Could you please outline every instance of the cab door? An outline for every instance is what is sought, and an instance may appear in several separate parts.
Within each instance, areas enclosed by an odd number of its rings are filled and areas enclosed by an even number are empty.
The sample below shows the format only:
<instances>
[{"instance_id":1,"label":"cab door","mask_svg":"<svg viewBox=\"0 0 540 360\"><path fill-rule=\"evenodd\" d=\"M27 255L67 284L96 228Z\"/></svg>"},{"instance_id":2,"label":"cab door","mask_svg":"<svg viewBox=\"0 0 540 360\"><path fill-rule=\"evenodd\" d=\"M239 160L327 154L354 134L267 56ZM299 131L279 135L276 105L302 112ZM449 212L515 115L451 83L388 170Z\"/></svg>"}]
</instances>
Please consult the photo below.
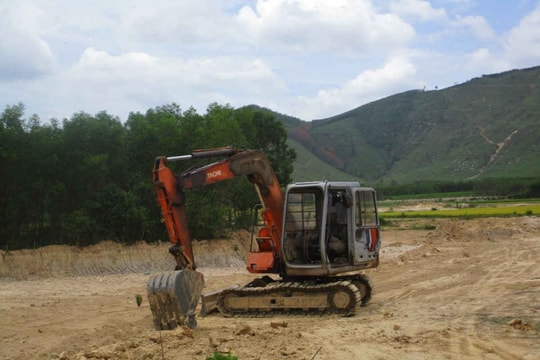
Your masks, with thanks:
<instances>
[{"instance_id":1,"label":"cab door","mask_svg":"<svg viewBox=\"0 0 540 360\"><path fill-rule=\"evenodd\" d=\"M377 209L376 194L373 188L355 188L354 195L354 225L355 229L354 250L354 260L355 264L370 262L377 258L380 247L380 227Z\"/></svg>"}]
</instances>

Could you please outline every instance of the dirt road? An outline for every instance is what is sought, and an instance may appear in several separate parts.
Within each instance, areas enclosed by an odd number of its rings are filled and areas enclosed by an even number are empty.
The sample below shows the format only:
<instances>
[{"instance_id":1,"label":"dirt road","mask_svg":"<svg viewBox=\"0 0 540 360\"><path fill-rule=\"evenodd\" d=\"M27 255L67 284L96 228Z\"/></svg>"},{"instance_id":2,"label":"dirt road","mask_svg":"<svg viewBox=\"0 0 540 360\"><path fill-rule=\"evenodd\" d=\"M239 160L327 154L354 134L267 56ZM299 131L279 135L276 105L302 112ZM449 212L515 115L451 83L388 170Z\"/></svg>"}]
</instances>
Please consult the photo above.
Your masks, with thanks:
<instances>
[{"instance_id":1,"label":"dirt road","mask_svg":"<svg viewBox=\"0 0 540 360\"><path fill-rule=\"evenodd\" d=\"M436 220L429 223L437 226L435 230L413 230L411 224L403 224L404 231L393 228L383 231L383 246L380 269L367 272L374 286L374 295L370 304L351 317L324 317L224 318L217 314L198 319L198 327L194 332L184 328L160 332L153 330L145 289L148 273L142 270L132 273L79 276L57 275L27 280L0 279L0 359L205 359L215 351L232 352L239 360L312 359L540 359L540 217L524 217L518 218L467 220ZM236 283L243 284L252 278L237 263L233 268L201 266L200 270L205 274L208 291ZM226 246L232 254L239 251L238 244L224 243L214 250L206 243L195 249L209 260L223 255ZM135 294L143 294L143 303L139 308L135 301Z\"/></svg>"}]
</instances>

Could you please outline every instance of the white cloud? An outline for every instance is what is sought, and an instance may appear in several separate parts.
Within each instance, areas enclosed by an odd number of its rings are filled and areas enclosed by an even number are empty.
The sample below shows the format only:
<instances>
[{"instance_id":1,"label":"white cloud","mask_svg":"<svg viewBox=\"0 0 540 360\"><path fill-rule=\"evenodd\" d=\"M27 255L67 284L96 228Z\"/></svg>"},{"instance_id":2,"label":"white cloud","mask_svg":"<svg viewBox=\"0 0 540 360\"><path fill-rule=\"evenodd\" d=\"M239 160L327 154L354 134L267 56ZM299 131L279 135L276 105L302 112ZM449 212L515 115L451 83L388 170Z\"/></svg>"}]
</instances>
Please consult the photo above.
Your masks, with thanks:
<instances>
[{"instance_id":1,"label":"white cloud","mask_svg":"<svg viewBox=\"0 0 540 360\"><path fill-rule=\"evenodd\" d=\"M260 42L276 47L281 50L301 50L364 51L368 49L389 48L406 44L414 37L414 29L395 15L388 13L378 13L368 0L338 0L334 1L318 0L259 0L254 8L245 5L239 12L237 18L238 22L247 35L252 35L252 42Z\"/></svg>"},{"instance_id":2,"label":"white cloud","mask_svg":"<svg viewBox=\"0 0 540 360\"><path fill-rule=\"evenodd\" d=\"M495 40L496 36L494 31L484 17L480 16L468 16L462 17L458 16L455 21L455 25L459 27L464 27L470 31L476 38L483 40Z\"/></svg>"},{"instance_id":3,"label":"white cloud","mask_svg":"<svg viewBox=\"0 0 540 360\"><path fill-rule=\"evenodd\" d=\"M505 56L514 67L526 67L540 64L540 3L535 10L522 19L518 26L512 29L504 38L503 43L505 54Z\"/></svg>"},{"instance_id":4,"label":"white cloud","mask_svg":"<svg viewBox=\"0 0 540 360\"><path fill-rule=\"evenodd\" d=\"M55 58L47 43L36 28L35 23L40 17L40 11L32 6L10 6L4 3L0 5L0 80L6 80L29 79L45 75L54 71L55 65Z\"/></svg>"},{"instance_id":5,"label":"white cloud","mask_svg":"<svg viewBox=\"0 0 540 360\"><path fill-rule=\"evenodd\" d=\"M186 59L172 57L157 59L144 54L144 56L137 54L125 54L119 57L133 60L133 66L141 66L147 73L148 78L153 78L159 81L163 81L167 84L172 84L178 87L189 88L193 85L199 89L224 90L249 93L274 92L278 90L283 90L283 85L275 76L270 68L261 59L221 57L193 57ZM128 68L125 73L131 73Z\"/></svg>"},{"instance_id":6,"label":"white cloud","mask_svg":"<svg viewBox=\"0 0 540 360\"><path fill-rule=\"evenodd\" d=\"M118 80L121 79L129 79L144 78L155 75L156 70L159 70L158 58L154 57L142 52L134 52L122 54L118 56L111 55L104 51L99 51L92 48L87 48L83 53L79 61L72 67L73 76L100 81L106 81L110 79Z\"/></svg>"},{"instance_id":7,"label":"white cloud","mask_svg":"<svg viewBox=\"0 0 540 360\"><path fill-rule=\"evenodd\" d=\"M417 88L421 85L415 80L416 68L407 57L401 56L390 59L380 68L373 70L365 70L349 81L338 87L319 90L314 98L302 97L298 98L295 106L297 110L302 113L304 119L312 119L335 115L344 112L371 101L376 100L388 94L395 93L413 88Z\"/></svg>"},{"instance_id":8,"label":"white cloud","mask_svg":"<svg viewBox=\"0 0 540 360\"><path fill-rule=\"evenodd\" d=\"M463 62L462 68L465 73L470 74L471 77L476 77L481 75L499 72L508 70L510 65L504 58L495 54L488 48L479 48L469 54L464 58L468 61Z\"/></svg>"},{"instance_id":9,"label":"white cloud","mask_svg":"<svg viewBox=\"0 0 540 360\"><path fill-rule=\"evenodd\" d=\"M489 49L485 48L481 48L476 50L470 55L470 59L469 63L473 65L474 66L479 66L488 62L489 62L492 57L492 55Z\"/></svg>"},{"instance_id":10,"label":"white cloud","mask_svg":"<svg viewBox=\"0 0 540 360\"><path fill-rule=\"evenodd\" d=\"M392 13L395 13L402 17L408 18L419 19L423 21L437 21L446 20L447 16L446 11L442 8L437 9L433 8L430 2L422 0L399 0L401 1L392 2L390 6Z\"/></svg>"},{"instance_id":11,"label":"white cloud","mask_svg":"<svg viewBox=\"0 0 540 360\"><path fill-rule=\"evenodd\" d=\"M231 17L226 14L218 2L210 0L199 0L197 1L172 1L138 2L128 5L129 9L120 19L119 34L124 39L133 43L182 44L213 44L233 37L236 31Z\"/></svg>"},{"instance_id":12,"label":"white cloud","mask_svg":"<svg viewBox=\"0 0 540 360\"><path fill-rule=\"evenodd\" d=\"M75 93L81 108L91 112L107 109L118 108L118 104L129 104L121 109L124 114L136 110L143 111L149 108L175 101L185 108L193 106L202 112L211 102L230 103L236 106L246 105L248 100L254 103L261 99L285 92L285 86L262 60L221 57L206 58L202 57L185 59L176 57L157 57L141 52L125 53L117 56L90 48L85 50L80 59L65 76L65 86L69 83L70 93Z\"/></svg>"}]
</instances>

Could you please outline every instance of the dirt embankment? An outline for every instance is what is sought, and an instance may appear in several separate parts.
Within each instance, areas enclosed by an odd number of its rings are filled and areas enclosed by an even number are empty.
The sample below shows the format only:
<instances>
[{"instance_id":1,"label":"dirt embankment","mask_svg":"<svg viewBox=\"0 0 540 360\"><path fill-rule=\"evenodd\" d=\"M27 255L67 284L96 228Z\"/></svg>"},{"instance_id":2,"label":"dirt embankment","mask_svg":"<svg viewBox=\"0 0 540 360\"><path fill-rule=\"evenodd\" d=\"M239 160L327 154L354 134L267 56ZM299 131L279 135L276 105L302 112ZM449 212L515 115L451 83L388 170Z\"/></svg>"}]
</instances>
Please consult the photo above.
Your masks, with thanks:
<instances>
[{"instance_id":1,"label":"dirt embankment","mask_svg":"<svg viewBox=\"0 0 540 360\"><path fill-rule=\"evenodd\" d=\"M374 295L371 303L351 317L323 317L225 318L216 313L198 320L198 327L194 332L184 328L160 332L154 330L146 297L146 283L149 273L173 266L165 244L154 246L139 244L130 248L107 243L84 250L58 247L11 253L0 259L0 359L204 359L215 351L230 351L241 360L286 359L540 359L540 217L520 218L430 221L436 230L414 230L410 220L402 226L405 230L387 229L383 231L383 244L380 269L367 271L374 285ZM243 260L248 250L247 234L242 234L233 240L198 243L195 251L209 291L233 284L244 284L253 277L243 269ZM143 294L143 303L139 308L135 301L135 294Z\"/></svg>"}]
</instances>

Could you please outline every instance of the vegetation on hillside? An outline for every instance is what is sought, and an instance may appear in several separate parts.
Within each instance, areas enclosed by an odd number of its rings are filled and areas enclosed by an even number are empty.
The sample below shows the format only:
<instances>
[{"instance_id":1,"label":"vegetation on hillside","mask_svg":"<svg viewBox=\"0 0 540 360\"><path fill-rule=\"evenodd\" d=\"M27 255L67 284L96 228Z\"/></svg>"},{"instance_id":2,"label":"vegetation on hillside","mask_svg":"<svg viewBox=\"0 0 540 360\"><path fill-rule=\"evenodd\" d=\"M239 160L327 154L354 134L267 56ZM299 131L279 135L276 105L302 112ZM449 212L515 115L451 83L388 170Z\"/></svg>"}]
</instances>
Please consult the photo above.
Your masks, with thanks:
<instances>
[{"instance_id":1,"label":"vegetation on hillside","mask_svg":"<svg viewBox=\"0 0 540 360\"><path fill-rule=\"evenodd\" d=\"M330 165L361 179L386 185L410 183L425 180L451 180L456 181L489 177L539 177L540 173L540 67L485 76L442 90L414 90L391 96L327 119L305 122L285 117L290 139Z\"/></svg>"},{"instance_id":2,"label":"vegetation on hillside","mask_svg":"<svg viewBox=\"0 0 540 360\"><path fill-rule=\"evenodd\" d=\"M294 182L305 181L330 180L349 180L353 181L358 179L352 175L344 172L332 166L318 158L294 141L289 141L288 144L296 152L297 158L294 165L294 169L292 174L292 178Z\"/></svg>"}]
</instances>

